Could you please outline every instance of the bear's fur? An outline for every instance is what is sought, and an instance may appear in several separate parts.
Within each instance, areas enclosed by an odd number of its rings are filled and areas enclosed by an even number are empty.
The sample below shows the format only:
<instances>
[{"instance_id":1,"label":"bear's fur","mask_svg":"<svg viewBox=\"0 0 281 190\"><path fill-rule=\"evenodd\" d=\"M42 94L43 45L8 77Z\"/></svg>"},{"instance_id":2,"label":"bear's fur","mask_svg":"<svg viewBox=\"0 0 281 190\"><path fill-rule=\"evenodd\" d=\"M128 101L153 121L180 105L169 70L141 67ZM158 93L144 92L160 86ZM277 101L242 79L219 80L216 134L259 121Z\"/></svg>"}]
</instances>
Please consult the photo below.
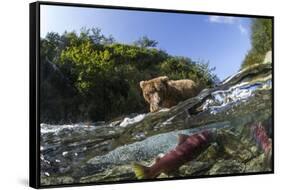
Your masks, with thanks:
<instances>
[{"instance_id":1,"label":"bear's fur","mask_svg":"<svg viewBox=\"0 0 281 190\"><path fill-rule=\"evenodd\" d=\"M162 76L146 81L142 81L140 82L140 86L142 90L144 98L150 105L150 112L155 112L162 108L169 108L173 106L178 104L179 102L195 96L199 93L199 86L195 84L195 82L191 80L187 79L179 80L171 80L166 76Z\"/></svg>"}]
</instances>

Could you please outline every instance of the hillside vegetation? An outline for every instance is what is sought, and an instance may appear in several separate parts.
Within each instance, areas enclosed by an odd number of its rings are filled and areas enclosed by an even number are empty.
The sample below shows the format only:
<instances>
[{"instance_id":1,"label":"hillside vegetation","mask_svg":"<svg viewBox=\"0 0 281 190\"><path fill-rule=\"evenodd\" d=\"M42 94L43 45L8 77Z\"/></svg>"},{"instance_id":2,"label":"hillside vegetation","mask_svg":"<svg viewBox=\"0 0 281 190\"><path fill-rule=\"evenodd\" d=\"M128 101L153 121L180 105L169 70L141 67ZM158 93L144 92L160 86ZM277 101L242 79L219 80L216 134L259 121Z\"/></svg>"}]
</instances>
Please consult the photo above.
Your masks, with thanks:
<instances>
[{"instance_id":1,"label":"hillside vegetation","mask_svg":"<svg viewBox=\"0 0 281 190\"><path fill-rule=\"evenodd\" d=\"M172 56L157 47L158 42L152 40L145 36L131 44L123 44L119 43L111 36L107 37L102 34L100 30L96 28L88 29L83 28L79 33L75 32L66 32L61 35L57 33L48 33L45 38L41 38L41 98L40 102L41 108L41 122L55 123L62 122L95 121L108 120L131 113L140 113L148 111L148 106L144 101L139 84L140 80L146 80L163 75L167 75L171 79L179 79L188 78L207 87L212 86L218 79L213 72L215 68L210 68L208 62L195 62L187 57Z\"/></svg>"},{"instance_id":2,"label":"hillside vegetation","mask_svg":"<svg viewBox=\"0 0 281 190\"><path fill-rule=\"evenodd\" d=\"M258 18L260 19L254 19L252 20L251 29L251 44L252 48L250 50L247 54L240 68L244 68L248 66L252 65L256 63L262 63L264 59L266 52L272 50L272 19L262 19Z\"/></svg>"}]
</instances>

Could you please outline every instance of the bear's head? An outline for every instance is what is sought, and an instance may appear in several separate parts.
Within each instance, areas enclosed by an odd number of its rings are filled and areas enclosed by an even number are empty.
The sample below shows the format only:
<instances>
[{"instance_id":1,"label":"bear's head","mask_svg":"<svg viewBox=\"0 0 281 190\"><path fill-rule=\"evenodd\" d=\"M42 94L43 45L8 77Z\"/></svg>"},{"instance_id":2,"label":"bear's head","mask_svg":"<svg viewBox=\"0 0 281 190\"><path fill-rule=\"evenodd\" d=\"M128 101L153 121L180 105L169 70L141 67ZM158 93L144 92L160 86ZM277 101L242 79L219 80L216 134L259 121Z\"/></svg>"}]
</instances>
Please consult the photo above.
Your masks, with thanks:
<instances>
[{"instance_id":1,"label":"bear's head","mask_svg":"<svg viewBox=\"0 0 281 190\"><path fill-rule=\"evenodd\" d=\"M150 105L150 110L151 112L155 112L161 109L161 104L165 97L165 95L167 92L167 87L168 89L167 83L169 79L167 76L162 76L146 81L142 81L140 82L140 86L142 90L144 98Z\"/></svg>"}]
</instances>

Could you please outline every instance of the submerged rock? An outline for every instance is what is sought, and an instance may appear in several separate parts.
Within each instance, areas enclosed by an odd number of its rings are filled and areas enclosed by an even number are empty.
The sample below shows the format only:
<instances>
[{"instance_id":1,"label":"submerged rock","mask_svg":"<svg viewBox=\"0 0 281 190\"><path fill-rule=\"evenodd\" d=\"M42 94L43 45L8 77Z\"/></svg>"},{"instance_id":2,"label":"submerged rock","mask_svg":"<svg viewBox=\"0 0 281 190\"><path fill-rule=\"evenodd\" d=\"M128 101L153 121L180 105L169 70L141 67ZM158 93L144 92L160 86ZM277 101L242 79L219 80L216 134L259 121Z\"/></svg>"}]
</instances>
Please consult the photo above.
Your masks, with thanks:
<instances>
[{"instance_id":1,"label":"submerged rock","mask_svg":"<svg viewBox=\"0 0 281 190\"><path fill-rule=\"evenodd\" d=\"M46 186L50 185L54 185L54 184L56 185L71 184L75 182L73 178L69 176L60 176L58 177L41 177L41 185L46 185Z\"/></svg>"},{"instance_id":2,"label":"submerged rock","mask_svg":"<svg viewBox=\"0 0 281 190\"><path fill-rule=\"evenodd\" d=\"M209 171L208 174L211 175L229 174L235 174L242 173L244 172L245 164L242 163L237 161L238 160L218 160Z\"/></svg>"},{"instance_id":3,"label":"submerged rock","mask_svg":"<svg viewBox=\"0 0 281 190\"><path fill-rule=\"evenodd\" d=\"M99 173L84 177L81 178L79 182L82 183L96 182L105 181L103 182L110 181L114 181L127 180L131 180L135 178L135 175L130 165L122 165L124 166L115 167L112 169L107 170L103 172Z\"/></svg>"}]
</instances>

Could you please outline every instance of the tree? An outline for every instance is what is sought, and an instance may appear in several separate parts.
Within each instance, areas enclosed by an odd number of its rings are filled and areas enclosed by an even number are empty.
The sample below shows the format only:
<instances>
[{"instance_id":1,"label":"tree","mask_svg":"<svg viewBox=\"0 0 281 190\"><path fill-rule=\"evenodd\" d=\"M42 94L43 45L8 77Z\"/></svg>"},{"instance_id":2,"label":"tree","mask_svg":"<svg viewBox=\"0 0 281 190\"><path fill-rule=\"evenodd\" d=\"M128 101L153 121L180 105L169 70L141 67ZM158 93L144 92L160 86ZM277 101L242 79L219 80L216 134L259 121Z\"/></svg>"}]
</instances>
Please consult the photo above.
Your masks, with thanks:
<instances>
[{"instance_id":1,"label":"tree","mask_svg":"<svg viewBox=\"0 0 281 190\"><path fill-rule=\"evenodd\" d=\"M253 49L258 53L260 54L264 54L272 48L272 20L270 19L254 19L252 27L252 32L251 37Z\"/></svg>"},{"instance_id":2,"label":"tree","mask_svg":"<svg viewBox=\"0 0 281 190\"><path fill-rule=\"evenodd\" d=\"M41 54L43 57L46 56L51 60L57 60L58 56L59 57L61 46L61 37L58 33L52 32L48 33L44 39L41 39L41 49L40 47Z\"/></svg>"},{"instance_id":3,"label":"tree","mask_svg":"<svg viewBox=\"0 0 281 190\"><path fill-rule=\"evenodd\" d=\"M272 46L272 20L270 19L262 19L258 18L252 20L251 31L251 46L252 46L251 50L247 53L241 66L241 68L244 68L253 64L260 63L262 63L264 58L267 51L271 50Z\"/></svg>"},{"instance_id":4,"label":"tree","mask_svg":"<svg viewBox=\"0 0 281 190\"><path fill-rule=\"evenodd\" d=\"M158 42L154 40L149 39L147 36L144 36L138 39L138 40L134 42L134 45L138 46L142 48L155 47L157 46Z\"/></svg>"},{"instance_id":5,"label":"tree","mask_svg":"<svg viewBox=\"0 0 281 190\"><path fill-rule=\"evenodd\" d=\"M59 109L57 114L45 113L43 115L50 119L56 120L61 117L54 117L64 115L69 118L68 121L74 122L86 120L109 120L113 118L132 113L142 113L147 111L147 105L144 101L139 84L140 81L149 79L163 75L167 75L171 79L179 79L188 78L200 83L204 86L213 86L215 77L213 73L214 69L209 67L208 63L201 62L197 63L186 57L173 56L162 50L155 48L157 42L146 37L142 37L135 45L116 43L112 36L107 37L102 34L100 29L94 28L90 29L82 28L79 33L74 31L70 32L66 32L61 35L55 33L51 33L45 38L41 40L41 53L50 59L60 71L64 77L68 79L68 83L74 90L76 94L65 101L59 94L63 94L63 84L52 81L40 81L46 85L41 85L44 91L48 91L51 98L44 98L44 105L56 105L63 109ZM55 90L47 90L51 87L56 85ZM47 111L55 109L44 109Z\"/></svg>"}]
</instances>

